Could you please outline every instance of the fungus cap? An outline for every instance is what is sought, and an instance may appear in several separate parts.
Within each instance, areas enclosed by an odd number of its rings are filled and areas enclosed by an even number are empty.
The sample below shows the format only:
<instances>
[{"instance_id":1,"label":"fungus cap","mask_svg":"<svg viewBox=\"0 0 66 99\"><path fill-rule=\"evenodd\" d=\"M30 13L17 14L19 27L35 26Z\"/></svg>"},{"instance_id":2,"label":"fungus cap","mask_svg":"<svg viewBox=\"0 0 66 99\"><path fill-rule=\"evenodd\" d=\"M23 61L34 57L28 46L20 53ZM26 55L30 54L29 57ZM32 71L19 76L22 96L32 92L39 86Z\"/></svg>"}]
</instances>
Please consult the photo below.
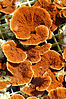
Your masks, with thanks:
<instances>
[{"instance_id":1,"label":"fungus cap","mask_svg":"<svg viewBox=\"0 0 66 99\"><path fill-rule=\"evenodd\" d=\"M51 30L49 34L50 34L49 37L50 39L52 36L52 35L51 31L55 31L61 23L60 19L58 15L58 9L57 9L55 4L51 2L48 2L48 0L41 0L37 1L34 5L35 6L40 6L38 7L43 8L47 10L50 15L51 18L53 22L51 28L50 26L50 30Z\"/></svg>"},{"instance_id":2,"label":"fungus cap","mask_svg":"<svg viewBox=\"0 0 66 99\"><path fill-rule=\"evenodd\" d=\"M11 40L12 41L9 41L3 44L2 47L4 53L7 58L7 60L13 63L19 63L25 61L26 57L27 59L27 54L26 54L21 47L20 49L20 45L19 47L15 42Z\"/></svg>"},{"instance_id":3,"label":"fungus cap","mask_svg":"<svg viewBox=\"0 0 66 99\"><path fill-rule=\"evenodd\" d=\"M18 8L15 12L11 20L10 25L11 29L14 33L18 39L23 39L21 40L30 39L31 35L31 33L33 33L34 32L36 27L40 25L46 25L49 29L51 27L52 23L52 21L48 12L44 9L37 7L31 7L23 6L19 8Z\"/></svg>"},{"instance_id":4,"label":"fungus cap","mask_svg":"<svg viewBox=\"0 0 66 99\"><path fill-rule=\"evenodd\" d=\"M64 61L61 55L55 51L54 50L51 50L47 51L43 56L42 55L43 59L48 59L46 60L48 64L50 67L50 68L58 70L62 68L63 66L63 61Z\"/></svg>"},{"instance_id":5,"label":"fungus cap","mask_svg":"<svg viewBox=\"0 0 66 99\"><path fill-rule=\"evenodd\" d=\"M49 43L46 44L42 46L29 46L26 50L27 55L29 60L33 63L36 63L40 61L41 60L41 56L39 55L42 55L46 52L51 48L51 44Z\"/></svg>"},{"instance_id":6,"label":"fungus cap","mask_svg":"<svg viewBox=\"0 0 66 99\"><path fill-rule=\"evenodd\" d=\"M15 94L11 96L10 99L25 99L22 95L16 94Z\"/></svg>"},{"instance_id":7,"label":"fungus cap","mask_svg":"<svg viewBox=\"0 0 66 99\"><path fill-rule=\"evenodd\" d=\"M21 44L28 45L37 45L43 42L48 38L49 34L49 30L46 26L42 25L40 25L35 28L36 33L35 34L31 34L31 37L28 39L24 41L25 40L19 40Z\"/></svg>"},{"instance_id":8,"label":"fungus cap","mask_svg":"<svg viewBox=\"0 0 66 99\"><path fill-rule=\"evenodd\" d=\"M66 61L66 45L64 45L64 48L63 57Z\"/></svg>"},{"instance_id":9,"label":"fungus cap","mask_svg":"<svg viewBox=\"0 0 66 99\"><path fill-rule=\"evenodd\" d=\"M30 84L32 85L23 87L22 92L23 92L28 95L30 96L34 96L39 97L43 95L44 93L44 91L38 91L36 90L34 85Z\"/></svg>"},{"instance_id":10,"label":"fungus cap","mask_svg":"<svg viewBox=\"0 0 66 99\"><path fill-rule=\"evenodd\" d=\"M61 8L66 7L66 0L54 0L54 2L53 2L56 6L58 9L63 9Z\"/></svg>"},{"instance_id":11,"label":"fungus cap","mask_svg":"<svg viewBox=\"0 0 66 99\"><path fill-rule=\"evenodd\" d=\"M52 89L49 93L50 98L53 99L57 99L55 98L61 99L65 99L66 97L66 88L62 87L58 87L57 89L53 90Z\"/></svg>"},{"instance_id":12,"label":"fungus cap","mask_svg":"<svg viewBox=\"0 0 66 99\"><path fill-rule=\"evenodd\" d=\"M11 86L11 82L9 81L0 81L0 92L6 92L9 87Z\"/></svg>"},{"instance_id":13,"label":"fungus cap","mask_svg":"<svg viewBox=\"0 0 66 99\"><path fill-rule=\"evenodd\" d=\"M9 14L13 13L16 9L16 7L15 3L20 0L2 0L2 2L0 2L0 11L6 13L4 14Z\"/></svg>"},{"instance_id":14,"label":"fungus cap","mask_svg":"<svg viewBox=\"0 0 66 99\"><path fill-rule=\"evenodd\" d=\"M37 97L29 97L26 99L37 99Z\"/></svg>"},{"instance_id":15,"label":"fungus cap","mask_svg":"<svg viewBox=\"0 0 66 99\"><path fill-rule=\"evenodd\" d=\"M33 74L33 72L31 66L31 62L29 60L25 60L24 62L17 64L12 63L8 62L7 63L7 67L8 71L10 71L11 72L13 76L10 76L11 80L14 86L15 85L21 85L27 83L29 83L31 81Z\"/></svg>"},{"instance_id":16,"label":"fungus cap","mask_svg":"<svg viewBox=\"0 0 66 99\"><path fill-rule=\"evenodd\" d=\"M48 69L45 75L48 76L52 77L51 78L51 83L47 89L48 92L49 90L49 92L53 89L55 89L59 87L63 87L63 84L58 81L57 80L55 76L51 71L52 70Z\"/></svg>"},{"instance_id":17,"label":"fungus cap","mask_svg":"<svg viewBox=\"0 0 66 99\"><path fill-rule=\"evenodd\" d=\"M41 91L43 91L47 89L51 83L51 79L50 76L46 76L44 73L44 76L40 77L34 77L32 81L32 84L35 85L36 89L36 90Z\"/></svg>"}]
</instances>

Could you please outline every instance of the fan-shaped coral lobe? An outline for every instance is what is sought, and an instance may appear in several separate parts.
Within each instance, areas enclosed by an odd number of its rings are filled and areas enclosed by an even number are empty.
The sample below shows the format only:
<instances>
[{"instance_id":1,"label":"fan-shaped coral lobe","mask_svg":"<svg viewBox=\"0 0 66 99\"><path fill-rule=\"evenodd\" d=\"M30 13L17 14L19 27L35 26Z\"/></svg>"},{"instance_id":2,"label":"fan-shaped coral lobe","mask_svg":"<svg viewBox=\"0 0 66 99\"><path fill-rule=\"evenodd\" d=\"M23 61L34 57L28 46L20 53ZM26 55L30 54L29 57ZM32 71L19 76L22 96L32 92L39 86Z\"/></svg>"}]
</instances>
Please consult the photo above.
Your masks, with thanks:
<instances>
[{"instance_id":1,"label":"fan-shaped coral lobe","mask_svg":"<svg viewBox=\"0 0 66 99\"><path fill-rule=\"evenodd\" d=\"M23 51L23 49L18 46L15 42L11 40L12 41L9 41L3 44L2 47L4 53L7 58L7 60L13 63L19 63L25 61L25 60L27 57L26 53Z\"/></svg>"},{"instance_id":2,"label":"fan-shaped coral lobe","mask_svg":"<svg viewBox=\"0 0 66 99\"><path fill-rule=\"evenodd\" d=\"M49 29L51 27L52 23L52 21L48 12L44 9L37 7L30 7L25 6L18 8L15 12L11 20L11 25L10 23L11 29L15 34L18 39L24 39L22 40L29 39L31 37L31 33L34 32L36 27L40 25L46 25Z\"/></svg>"},{"instance_id":3,"label":"fan-shaped coral lobe","mask_svg":"<svg viewBox=\"0 0 66 99\"><path fill-rule=\"evenodd\" d=\"M11 72L13 76L10 76L11 80L14 86L15 85L21 85L27 83L29 83L31 81L33 74L33 72L31 66L31 62L27 60L24 61L24 62L17 64L12 63L8 62L7 63L7 69Z\"/></svg>"}]
</instances>

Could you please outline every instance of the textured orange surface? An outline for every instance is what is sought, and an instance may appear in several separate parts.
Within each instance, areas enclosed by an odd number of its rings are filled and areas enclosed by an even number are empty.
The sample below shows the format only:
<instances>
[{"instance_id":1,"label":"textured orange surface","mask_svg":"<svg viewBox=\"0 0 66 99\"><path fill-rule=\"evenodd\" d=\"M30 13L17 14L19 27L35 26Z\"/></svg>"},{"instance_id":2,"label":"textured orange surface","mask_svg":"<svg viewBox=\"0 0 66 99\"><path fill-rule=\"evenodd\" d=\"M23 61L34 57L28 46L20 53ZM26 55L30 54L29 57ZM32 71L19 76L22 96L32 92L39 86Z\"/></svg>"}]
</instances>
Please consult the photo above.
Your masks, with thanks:
<instances>
[{"instance_id":1,"label":"textured orange surface","mask_svg":"<svg viewBox=\"0 0 66 99\"><path fill-rule=\"evenodd\" d=\"M38 91L36 90L34 85L30 84L32 85L23 87L22 92L23 92L28 95L30 96L34 96L39 97L43 95L44 91Z\"/></svg>"},{"instance_id":2,"label":"textured orange surface","mask_svg":"<svg viewBox=\"0 0 66 99\"><path fill-rule=\"evenodd\" d=\"M64 48L63 57L66 61L66 45L64 45Z\"/></svg>"},{"instance_id":3,"label":"textured orange surface","mask_svg":"<svg viewBox=\"0 0 66 99\"><path fill-rule=\"evenodd\" d=\"M57 78L60 83L63 83L64 79L64 75L59 75Z\"/></svg>"},{"instance_id":4,"label":"textured orange surface","mask_svg":"<svg viewBox=\"0 0 66 99\"><path fill-rule=\"evenodd\" d=\"M64 7L66 7L66 0L59 0L61 1L57 0L54 0L54 4L55 4L57 8L62 9Z\"/></svg>"},{"instance_id":5,"label":"textured orange surface","mask_svg":"<svg viewBox=\"0 0 66 99\"><path fill-rule=\"evenodd\" d=\"M37 45L43 42L47 39L49 35L49 31L47 27L43 25L41 25L35 28L36 33L35 34L31 34L31 37L28 39L24 41L23 40L19 40L20 42L21 43L25 45Z\"/></svg>"},{"instance_id":6,"label":"textured orange surface","mask_svg":"<svg viewBox=\"0 0 66 99\"><path fill-rule=\"evenodd\" d=\"M0 2L0 11L6 13L6 14L10 14L16 10L15 2L20 0L2 0L2 2Z\"/></svg>"},{"instance_id":7,"label":"textured orange surface","mask_svg":"<svg viewBox=\"0 0 66 99\"><path fill-rule=\"evenodd\" d=\"M42 59L48 59L46 61L51 68L54 69L58 70L62 68L63 66L63 59L61 55L55 51L51 50L49 50L49 51L45 53L42 57L44 58Z\"/></svg>"},{"instance_id":8,"label":"textured orange surface","mask_svg":"<svg viewBox=\"0 0 66 99\"><path fill-rule=\"evenodd\" d=\"M23 96L18 94L15 94L11 96L10 99L24 99L24 97Z\"/></svg>"},{"instance_id":9,"label":"textured orange surface","mask_svg":"<svg viewBox=\"0 0 66 99\"><path fill-rule=\"evenodd\" d=\"M11 83L9 82L11 81L1 81L0 84L0 90L6 89L4 88Z\"/></svg>"},{"instance_id":10,"label":"textured orange surface","mask_svg":"<svg viewBox=\"0 0 66 99\"><path fill-rule=\"evenodd\" d=\"M37 32L38 27L37 29L36 27L40 25L44 25L48 27L49 29L51 27L52 23L49 13L44 9L37 7L30 7L24 6L19 8L15 11L15 12L11 20L11 23L10 23L12 31L13 31L18 39L24 39L22 40L29 39L30 39L31 36L34 41L36 41L34 39L34 37L37 41L36 42L37 42L37 44L39 39L41 38L38 39L38 40L36 38L36 35L38 36L39 34L39 37L41 36L41 34L40 36L41 32L37 33L35 36L35 32L34 34L35 30L35 27ZM45 34L44 38L46 36Z\"/></svg>"},{"instance_id":11,"label":"textured orange surface","mask_svg":"<svg viewBox=\"0 0 66 99\"><path fill-rule=\"evenodd\" d=\"M41 60L41 56L39 55L42 55L51 48L51 44L49 43L46 44L42 46L29 46L26 50L27 55L29 60L33 63L36 63L40 61Z\"/></svg>"},{"instance_id":12,"label":"textured orange surface","mask_svg":"<svg viewBox=\"0 0 66 99\"><path fill-rule=\"evenodd\" d=\"M32 84L35 85L36 89L36 90L41 91L43 91L47 89L51 83L51 78L48 76L45 75L41 77L34 77L32 81Z\"/></svg>"},{"instance_id":13,"label":"textured orange surface","mask_svg":"<svg viewBox=\"0 0 66 99\"><path fill-rule=\"evenodd\" d=\"M29 97L26 99L37 99L37 97Z\"/></svg>"},{"instance_id":14,"label":"textured orange surface","mask_svg":"<svg viewBox=\"0 0 66 99\"><path fill-rule=\"evenodd\" d=\"M11 72L13 76L10 76L11 80L14 86L15 85L21 85L27 83L29 83L30 82L33 75L33 73L31 67L31 62L27 60L24 61L24 62L17 64L12 63L8 62L7 65L7 69Z\"/></svg>"},{"instance_id":15,"label":"textured orange surface","mask_svg":"<svg viewBox=\"0 0 66 99\"><path fill-rule=\"evenodd\" d=\"M7 58L7 60L13 63L19 63L25 61L25 60L27 57L26 53L24 52L22 48L21 48L13 41L8 41L8 42L2 45L2 48L4 53Z\"/></svg>"},{"instance_id":16,"label":"textured orange surface","mask_svg":"<svg viewBox=\"0 0 66 99\"><path fill-rule=\"evenodd\" d=\"M57 82L55 75L51 72L52 71L48 69L47 73L45 74L48 76L50 76L52 81L51 82L51 83L48 88L47 91L49 91L53 89L56 89L58 87L63 87L62 82L61 84L58 80Z\"/></svg>"},{"instance_id":17,"label":"textured orange surface","mask_svg":"<svg viewBox=\"0 0 66 99\"><path fill-rule=\"evenodd\" d=\"M49 13L51 17L51 18L53 21L53 23L51 29L53 31L55 31L61 23L60 19L59 21L60 18L58 14L58 9L57 9L55 4L52 3L47 1L48 0L40 0L36 2L37 3L33 5L37 6L41 6L39 7L46 9ZM51 36L51 35L50 34L50 36Z\"/></svg>"}]
</instances>

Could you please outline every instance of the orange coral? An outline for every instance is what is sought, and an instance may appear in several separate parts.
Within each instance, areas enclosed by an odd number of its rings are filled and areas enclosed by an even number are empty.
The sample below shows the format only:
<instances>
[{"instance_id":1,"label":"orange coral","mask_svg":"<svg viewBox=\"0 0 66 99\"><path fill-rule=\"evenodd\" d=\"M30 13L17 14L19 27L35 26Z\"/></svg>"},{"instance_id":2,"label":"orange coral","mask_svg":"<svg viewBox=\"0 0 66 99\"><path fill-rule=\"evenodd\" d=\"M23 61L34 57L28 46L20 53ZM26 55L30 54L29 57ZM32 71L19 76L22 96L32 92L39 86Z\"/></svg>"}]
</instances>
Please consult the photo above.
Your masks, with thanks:
<instances>
[{"instance_id":1,"label":"orange coral","mask_svg":"<svg viewBox=\"0 0 66 99\"><path fill-rule=\"evenodd\" d=\"M35 36L35 32L34 34L35 30L35 27L37 32L38 30L38 28L40 28L41 29L40 27L39 27L36 26L43 25L44 25L48 27L49 29L51 27L52 23L49 13L44 9L37 7L30 7L25 6L18 8L14 14L11 20L11 21L10 25L12 30L18 39L24 39L22 40L28 39L30 41L29 39L32 38L34 42L34 37L37 41L36 41L37 44L38 42L38 40L41 38L40 36L42 36L41 31L39 34L39 31ZM44 27L44 29L42 27L42 30L43 32L43 29L45 31L46 29L46 32L48 31L47 28ZM46 39L47 38L47 34L49 33L45 33L45 34L44 38L46 35L46 38L43 39ZM39 39L37 40L36 37L36 36L37 34L37 36ZM44 41L42 38L41 41Z\"/></svg>"},{"instance_id":2,"label":"orange coral","mask_svg":"<svg viewBox=\"0 0 66 99\"><path fill-rule=\"evenodd\" d=\"M26 53L23 51L23 49L18 46L15 42L11 40L12 41L9 41L3 44L2 47L4 53L7 58L7 60L13 63L19 63L25 61L25 60L27 57Z\"/></svg>"},{"instance_id":3,"label":"orange coral","mask_svg":"<svg viewBox=\"0 0 66 99\"><path fill-rule=\"evenodd\" d=\"M26 51L28 58L32 63L36 63L40 61L41 60L41 56L39 55L42 55L51 48L51 44L49 43L46 44L42 46L29 46Z\"/></svg>"},{"instance_id":4,"label":"orange coral","mask_svg":"<svg viewBox=\"0 0 66 99\"><path fill-rule=\"evenodd\" d=\"M17 64L12 63L8 62L7 65L7 69L11 72L13 76L10 76L12 83L12 85L21 85L27 83L29 83L30 82L33 75L33 73L31 67L31 62L27 60L24 61L24 62Z\"/></svg>"},{"instance_id":5,"label":"orange coral","mask_svg":"<svg viewBox=\"0 0 66 99\"><path fill-rule=\"evenodd\" d=\"M64 45L64 48L63 57L66 61L66 45Z\"/></svg>"},{"instance_id":6,"label":"orange coral","mask_svg":"<svg viewBox=\"0 0 66 99\"><path fill-rule=\"evenodd\" d=\"M10 99L25 99L22 95L16 94L15 94L11 96Z\"/></svg>"},{"instance_id":7,"label":"orange coral","mask_svg":"<svg viewBox=\"0 0 66 99\"><path fill-rule=\"evenodd\" d=\"M6 14L10 14L15 11L16 8L15 3L16 1L20 1L18 0L2 0L4 1L0 2L0 11L6 13Z\"/></svg>"},{"instance_id":8,"label":"orange coral","mask_svg":"<svg viewBox=\"0 0 66 99\"><path fill-rule=\"evenodd\" d=\"M58 9L57 9L55 4L52 3L47 1L48 0L40 0L36 2L37 3L33 5L36 6L40 6L42 8L46 9L49 13L51 17L51 18L53 21L53 23L51 29L53 31L55 31L61 23L60 19L59 21L60 18L58 14Z\"/></svg>"},{"instance_id":9,"label":"orange coral","mask_svg":"<svg viewBox=\"0 0 66 99\"><path fill-rule=\"evenodd\" d=\"M23 92L28 95L30 96L34 96L39 97L43 95L44 93L44 91L38 91L36 90L34 85L30 84L32 85L23 87L22 92Z\"/></svg>"}]
</instances>

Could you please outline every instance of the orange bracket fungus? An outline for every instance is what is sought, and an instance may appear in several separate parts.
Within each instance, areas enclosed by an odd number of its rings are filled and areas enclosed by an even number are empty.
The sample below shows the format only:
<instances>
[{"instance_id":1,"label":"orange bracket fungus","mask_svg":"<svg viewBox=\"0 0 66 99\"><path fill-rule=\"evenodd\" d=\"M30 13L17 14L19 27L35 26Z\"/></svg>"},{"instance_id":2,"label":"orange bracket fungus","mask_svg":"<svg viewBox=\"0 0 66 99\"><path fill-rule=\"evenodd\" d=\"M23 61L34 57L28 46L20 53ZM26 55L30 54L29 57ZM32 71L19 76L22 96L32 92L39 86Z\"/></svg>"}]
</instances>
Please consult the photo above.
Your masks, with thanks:
<instances>
[{"instance_id":1,"label":"orange bracket fungus","mask_svg":"<svg viewBox=\"0 0 66 99\"><path fill-rule=\"evenodd\" d=\"M62 68L63 66L63 59L61 55L55 51L51 50L50 50L46 52L45 52L41 58L41 60L37 63L33 65L32 66L33 72L34 70L34 75L37 76L41 76L50 68L58 70Z\"/></svg>"},{"instance_id":2,"label":"orange bracket fungus","mask_svg":"<svg viewBox=\"0 0 66 99\"><path fill-rule=\"evenodd\" d=\"M59 20L60 18L58 14L58 9L57 9L55 4L51 2L48 2L48 0L40 0L36 2L37 3L33 5L36 6L40 6L42 8L46 9L50 15L52 20L53 20L53 25L52 23L51 31L55 31L61 23L61 20Z\"/></svg>"},{"instance_id":3,"label":"orange bracket fungus","mask_svg":"<svg viewBox=\"0 0 66 99\"><path fill-rule=\"evenodd\" d=\"M62 83L61 83L58 81L57 81L55 76L51 71L49 68L45 75L48 76L52 77L51 78L51 83L47 89L47 91L51 91L52 89L56 89L58 87L63 87Z\"/></svg>"},{"instance_id":4,"label":"orange bracket fungus","mask_svg":"<svg viewBox=\"0 0 66 99\"><path fill-rule=\"evenodd\" d=\"M23 51L23 49L18 46L15 42L11 40L12 41L9 41L3 44L2 47L4 53L7 58L7 60L13 63L19 63L25 61L25 60L27 57L26 53Z\"/></svg>"},{"instance_id":5,"label":"orange bracket fungus","mask_svg":"<svg viewBox=\"0 0 66 99\"><path fill-rule=\"evenodd\" d=\"M6 13L6 14L10 14L16 10L16 6L15 3L20 0L2 0L2 2L0 2L0 11Z\"/></svg>"},{"instance_id":6,"label":"orange bracket fungus","mask_svg":"<svg viewBox=\"0 0 66 99\"><path fill-rule=\"evenodd\" d=\"M6 92L9 87L11 86L11 82L9 81L0 81L0 92Z\"/></svg>"},{"instance_id":7,"label":"orange bracket fungus","mask_svg":"<svg viewBox=\"0 0 66 99\"><path fill-rule=\"evenodd\" d=\"M43 41L46 40L49 34L48 28L50 28L52 24L52 21L48 12L44 9L37 7L33 7L21 6L23 7L18 8L15 12L11 20L10 25L11 29L14 33L18 39L24 40L28 40L30 42L25 42L31 44L32 43L31 40L34 41L34 43L40 43L38 42ZM41 39L42 34L43 35L45 35L43 39ZM40 25L46 25L44 26L38 26ZM35 29L37 33L35 35ZM44 34L42 33L44 30ZM37 41L38 40L36 38L38 38L39 41ZM30 40L31 37L32 39ZM35 40L34 39L36 39L36 42ZM46 26L48 27L45 27ZM43 28L40 28L41 27Z\"/></svg>"},{"instance_id":8,"label":"orange bracket fungus","mask_svg":"<svg viewBox=\"0 0 66 99\"><path fill-rule=\"evenodd\" d=\"M47 89L51 83L51 77L46 75L46 74L45 72L44 76L40 77L34 77L32 81L32 83L34 86L35 84L36 90L40 91L43 91Z\"/></svg>"},{"instance_id":9,"label":"orange bracket fungus","mask_svg":"<svg viewBox=\"0 0 66 99\"><path fill-rule=\"evenodd\" d=\"M23 92L28 95L30 96L34 96L39 97L43 95L44 93L44 91L40 91L36 90L35 86L31 84L32 85L23 87L22 92Z\"/></svg>"},{"instance_id":10,"label":"orange bracket fungus","mask_svg":"<svg viewBox=\"0 0 66 99\"><path fill-rule=\"evenodd\" d=\"M25 99L22 95L16 94L15 94L11 96L10 99Z\"/></svg>"},{"instance_id":11,"label":"orange bracket fungus","mask_svg":"<svg viewBox=\"0 0 66 99\"><path fill-rule=\"evenodd\" d=\"M60 87L54 90L52 90L50 91L48 96L42 98L45 99L65 99L66 97L66 88Z\"/></svg>"},{"instance_id":12,"label":"orange bracket fungus","mask_svg":"<svg viewBox=\"0 0 66 99\"><path fill-rule=\"evenodd\" d=\"M42 55L51 48L51 44L49 43L46 44L42 46L29 46L26 51L28 58L32 63L36 63L40 61L41 60L41 56L39 55Z\"/></svg>"},{"instance_id":13,"label":"orange bracket fungus","mask_svg":"<svg viewBox=\"0 0 66 99\"><path fill-rule=\"evenodd\" d=\"M55 1L53 2L60 11L59 10L59 14L61 18L66 17L66 8L65 10L66 4L66 0L59 0L61 1L57 0L53 0Z\"/></svg>"},{"instance_id":14,"label":"orange bracket fungus","mask_svg":"<svg viewBox=\"0 0 66 99\"><path fill-rule=\"evenodd\" d=\"M64 48L63 57L66 61L66 45L64 45Z\"/></svg>"},{"instance_id":15,"label":"orange bracket fungus","mask_svg":"<svg viewBox=\"0 0 66 99\"><path fill-rule=\"evenodd\" d=\"M43 56L42 55L43 59L48 59L46 60L48 64L50 67L50 68L58 70L62 68L63 66L63 59L61 55L55 51L51 50L47 51Z\"/></svg>"},{"instance_id":16,"label":"orange bracket fungus","mask_svg":"<svg viewBox=\"0 0 66 99\"><path fill-rule=\"evenodd\" d=\"M11 72L13 76L10 76L12 83L12 85L21 85L27 83L29 83L31 81L33 74L33 72L31 66L31 62L27 60L24 61L24 62L17 64L12 63L8 62L7 63L7 67L8 71L10 71Z\"/></svg>"},{"instance_id":17,"label":"orange bracket fungus","mask_svg":"<svg viewBox=\"0 0 66 99\"><path fill-rule=\"evenodd\" d=\"M28 45L37 45L43 42L47 39L49 35L49 31L47 27L43 25L40 25L35 28L36 33L35 34L31 34L31 38L28 39L24 41L25 40L19 40L21 44Z\"/></svg>"},{"instance_id":18,"label":"orange bracket fungus","mask_svg":"<svg viewBox=\"0 0 66 99\"><path fill-rule=\"evenodd\" d=\"M37 97L29 97L26 99L37 99Z\"/></svg>"},{"instance_id":19,"label":"orange bracket fungus","mask_svg":"<svg viewBox=\"0 0 66 99\"><path fill-rule=\"evenodd\" d=\"M54 0L54 2L53 2L56 6L57 8L62 9L64 7L66 7L66 0Z\"/></svg>"}]
</instances>

